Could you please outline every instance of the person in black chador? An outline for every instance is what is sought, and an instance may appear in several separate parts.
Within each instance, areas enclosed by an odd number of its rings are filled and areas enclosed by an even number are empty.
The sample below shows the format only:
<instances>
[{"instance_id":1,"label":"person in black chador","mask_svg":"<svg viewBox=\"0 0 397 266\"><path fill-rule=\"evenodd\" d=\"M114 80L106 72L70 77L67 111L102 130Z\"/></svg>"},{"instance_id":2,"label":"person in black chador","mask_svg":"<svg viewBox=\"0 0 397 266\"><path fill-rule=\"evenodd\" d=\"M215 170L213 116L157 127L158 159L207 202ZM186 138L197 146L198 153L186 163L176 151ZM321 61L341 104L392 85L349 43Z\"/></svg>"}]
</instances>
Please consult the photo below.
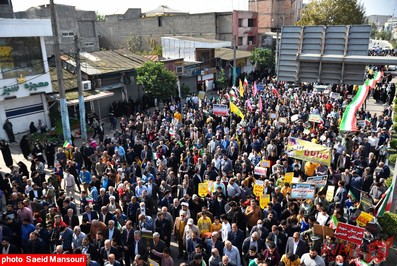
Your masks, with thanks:
<instances>
[{"instance_id":1,"label":"person in black chador","mask_svg":"<svg viewBox=\"0 0 397 266\"><path fill-rule=\"evenodd\" d=\"M29 155L30 155L31 151L29 143L27 136L28 135L24 135L21 140L20 143L20 147L23 155L26 160L27 160Z\"/></svg>"},{"instance_id":2,"label":"person in black chador","mask_svg":"<svg viewBox=\"0 0 397 266\"><path fill-rule=\"evenodd\" d=\"M11 152L9 146L7 142L3 140L1 140L0 143L0 149L2 153L4 161L6 165L6 166L11 168L13 164L13 160L11 154Z\"/></svg>"},{"instance_id":3,"label":"person in black chador","mask_svg":"<svg viewBox=\"0 0 397 266\"><path fill-rule=\"evenodd\" d=\"M6 118L5 124L4 122L3 128L6 132L9 139L9 141L10 143L15 142L15 137L13 131L13 126L11 122L7 119Z\"/></svg>"},{"instance_id":4,"label":"person in black chador","mask_svg":"<svg viewBox=\"0 0 397 266\"><path fill-rule=\"evenodd\" d=\"M49 141L46 142L45 151L46 158L47 160L48 168L52 168L54 167L55 155L55 150L56 146L53 142Z\"/></svg>"}]
</instances>

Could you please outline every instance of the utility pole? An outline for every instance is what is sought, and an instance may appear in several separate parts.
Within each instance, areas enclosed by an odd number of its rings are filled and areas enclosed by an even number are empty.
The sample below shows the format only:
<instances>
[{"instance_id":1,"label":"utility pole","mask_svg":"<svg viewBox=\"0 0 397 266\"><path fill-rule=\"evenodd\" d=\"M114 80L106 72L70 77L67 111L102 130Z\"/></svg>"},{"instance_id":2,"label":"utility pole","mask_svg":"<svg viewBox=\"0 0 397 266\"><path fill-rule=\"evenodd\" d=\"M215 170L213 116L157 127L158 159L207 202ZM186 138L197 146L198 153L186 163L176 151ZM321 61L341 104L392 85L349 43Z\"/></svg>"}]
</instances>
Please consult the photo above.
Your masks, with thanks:
<instances>
[{"instance_id":1,"label":"utility pole","mask_svg":"<svg viewBox=\"0 0 397 266\"><path fill-rule=\"evenodd\" d=\"M75 55L76 67L76 71L78 87L79 108L80 119L81 137L83 140L87 140L86 120L85 119L86 115L85 114L85 106L83 90L81 72L80 52L80 48L79 41L77 33L74 37L75 45L76 57Z\"/></svg>"},{"instance_id":2,"label":"utility pole","mask_svg":"<svg viewBox=\"0 0 397 266\"><path fill-rule=\"evenodd\" d=\"M236 40L236 35L233 35L233 41L232 39L233 49L233 78L233 82L232 86L235 86L236 84L236 74L237 76L236 69L236 45L237 47Z\"/></svg>"},{"instance_id":3,"label":"utility pole","mask_svg":"<svg viewBox=\"0 0 397 266\"><path fill-rule=\"evenodd\" d=\"M69 118L65 93L63 75L61 63L60 59L59 36L57 27L55 7L54 4L54 0L50 0L51 21L53 33L54 45L54 51L57 74L58 82L60 108L62 122L63 136L65 141L71 142L71 136Z\"/></svg>"}]
</instances>

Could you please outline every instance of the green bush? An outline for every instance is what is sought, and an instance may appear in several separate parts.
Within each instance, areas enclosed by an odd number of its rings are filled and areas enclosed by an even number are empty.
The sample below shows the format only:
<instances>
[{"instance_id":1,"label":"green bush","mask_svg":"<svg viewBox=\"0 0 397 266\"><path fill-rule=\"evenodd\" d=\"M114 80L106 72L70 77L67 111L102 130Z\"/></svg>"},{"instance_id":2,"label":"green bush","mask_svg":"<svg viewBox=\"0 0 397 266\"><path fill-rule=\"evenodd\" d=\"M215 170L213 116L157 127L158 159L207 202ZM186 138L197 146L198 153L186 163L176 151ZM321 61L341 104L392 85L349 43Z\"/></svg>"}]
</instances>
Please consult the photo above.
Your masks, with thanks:
<instances>
[{"instance_id":1,"label":"green bush","mask_svg":"<svg viewBox=\"0 0 397 266\"><path fill-rule=\"evenodd\" d=\"M397 214L389 212L385 212L383 216L378 218L379 225L381 226L383 233L387 234L389 236L393 235L397 233Z\"/></svg>"},{"instance_id":2,"label":"green bush","mask_svg":"<svg viewBox=\"0 0 397 266\"><path fill-rule=\"evenodd\" d=\"M397 132L397 124L395 124L392 126L392 130L396 132ZM396 106L397 106L397 105L396 104Z\"/></svg>"},{"instance_id":3,"label":"green bush","mask_svg":"<svg viewBox=\"0 0 397 266\"><path fill-rule=\"evenodd\" d=\"M397 163L396 162L397 156L397 154L391 154L388 159L389 159L389 161L393 164Z\"/></svg>"},{"instance_id":4,"label":"green bush","mask_svg":"<svg viewBox=\"0 0 397 266\"><path fill-rule=\"evenodd\" d=\"M393 178L393 176L390 176L390 177L386 179L386 186L389 187L391 186Z\"/></svg>"},{"instance_id":5,"label":"green bush","mask_svg":"<svg viewBox=\"0 0 397 266\"><path fill-rule=\"evenodd\" d=\"M390 142L390 147L394 149L397 149L397 139L392 139Z\"/></svg>"}]
</instances>

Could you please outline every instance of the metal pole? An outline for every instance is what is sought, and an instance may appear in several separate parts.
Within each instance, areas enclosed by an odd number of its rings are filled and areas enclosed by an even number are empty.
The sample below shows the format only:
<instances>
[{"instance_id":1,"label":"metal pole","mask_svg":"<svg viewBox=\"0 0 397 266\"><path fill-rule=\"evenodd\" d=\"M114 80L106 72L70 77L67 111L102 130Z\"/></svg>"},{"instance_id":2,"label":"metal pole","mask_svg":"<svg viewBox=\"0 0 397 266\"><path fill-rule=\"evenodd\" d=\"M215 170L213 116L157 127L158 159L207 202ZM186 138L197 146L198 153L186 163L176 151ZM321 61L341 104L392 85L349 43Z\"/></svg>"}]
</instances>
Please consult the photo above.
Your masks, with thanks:
<instances>
[{"instance_id":1,"label":"metal pole","mask_svg":"<svg viewBox=\"0 0 397 266\"><path fill-rule=\"evenodd\" d=\"M277 29L276 44L275 59L275 72L277 76L278 74L278 60L279 44L279 29Z\"/></svg>"},{"instance_id":2,"label":"metal pole","mask_svg":"<svg viewBox=\"0 0 397 266\"><path fill-rule=\"evenodd\" d=\"M87 140L87 136L86 121L85 116L86 118L85 111L85 106L83 90L81 72L80 51L79 40L77 35L74 36L75 43L76 57L75 56L76 64L76 71L78 87L79 108L80 119L81 137L83 140Z\"/></svg>"},{"instance_id":3,"label":"metal pole","mask_svg":"<svg viewBox=\"0 0 397 266\"><path fill-rule=\"evenodd\" d=\"M56 19L56 14L55 10L54 1L50 0L51 20L52 28L54 37L54 51L56 67L57 72L58 84L59 93L60 99L59 98L62 123L63 134L64 140L71 142L71 136L69 118L65 93L64 85L62 68L60 58L59 38Z\"/></svg>"},{"instance_id":4,"label":"metal pole","mask_svg":"<svg viewBox=\"0 0 397 266\"><path fill-rule=\"evenodd\" d=\"M233 41L232 39L233 49L233 82L232 86L235 86L236 84L236 74L237 76L236 69L236 45L237 47L236 40L236 35L233 35Z\"/></svg>"}]
</instances>

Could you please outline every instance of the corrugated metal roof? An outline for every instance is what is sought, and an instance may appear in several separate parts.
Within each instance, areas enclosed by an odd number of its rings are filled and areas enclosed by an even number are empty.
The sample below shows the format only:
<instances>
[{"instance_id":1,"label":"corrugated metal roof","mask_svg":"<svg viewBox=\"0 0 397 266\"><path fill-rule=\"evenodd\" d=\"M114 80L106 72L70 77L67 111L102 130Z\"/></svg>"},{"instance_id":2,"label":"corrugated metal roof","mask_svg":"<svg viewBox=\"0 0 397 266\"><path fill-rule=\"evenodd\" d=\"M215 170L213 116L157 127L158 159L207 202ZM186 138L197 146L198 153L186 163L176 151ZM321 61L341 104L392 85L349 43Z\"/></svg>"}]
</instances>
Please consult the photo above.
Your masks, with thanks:
<instances>
[{"instance_id":1,"label":"corrugated metal roof","mask_svg":"<svg viewBox=\"0 0 397 266\"><path fill-rule=\"evenodd\" d=\"M225 48L217 48L219 49L215 49L215 57L223 60L230 61L234 59L234 53L233 49ZM236 50L236 59L241 59L249 57L252 55L252 52L243 50Z\"/></svg>"},{"instance_id":2,"label":"corrugated metal roof","mask_svg":"<svg viewBox=\"0 0 397 266\"><path fill-rule=\"evenodd\" d=\"M188 41L200 43L217 44L221 44L226 46L231 45L231 43L230 41L226 41L211 39L202 38L187 36L168 36L166 37L161 37L164 38L175 39L184 41Z\"/></svg>"},{"instance_id":3,"label":"corrugated metal roof","mask_svg":"<svg viewBox=\"0 0 397 266\"><path fill-rule=\"evenodd\" d=\"M66 70L62 69L65 91L69 91L72 90L77 89L78 85L77 84L77 79L75 75ZM51 80L53 92L59 92L58 85L58 79L57 72L55 67L50 67L49 69Z\"/></svg>"},{"instance_id":4,"label":"corrugated metal roof","mask_svg":"<svg viewBox=\"0 0 397 266\"><path fill-rule=\"evenodd\" d=\"M189 13L173 9L165 5L161 5L156 8L152 10L146 11L145 14L146 17L155 16L175 15L185 14L189 14Z\"/></svg>"},{"instance_id":5,"label":"corrugated metal roof","mask_svg":"<svg viewBox=\"0 0 397 266\"><path fill-rule=\"evenodd\" d=\"M98 75L115 72L132 70L140 67L149 60L139 55L135 54L131 52L126 49L121 49L115 50L100 51L88 53L80 53L81 63L81 71L89 75ZM66 56L67 60L70 64L75 65L74 58L70 56Z\"/></svg>"}]
</instances>

